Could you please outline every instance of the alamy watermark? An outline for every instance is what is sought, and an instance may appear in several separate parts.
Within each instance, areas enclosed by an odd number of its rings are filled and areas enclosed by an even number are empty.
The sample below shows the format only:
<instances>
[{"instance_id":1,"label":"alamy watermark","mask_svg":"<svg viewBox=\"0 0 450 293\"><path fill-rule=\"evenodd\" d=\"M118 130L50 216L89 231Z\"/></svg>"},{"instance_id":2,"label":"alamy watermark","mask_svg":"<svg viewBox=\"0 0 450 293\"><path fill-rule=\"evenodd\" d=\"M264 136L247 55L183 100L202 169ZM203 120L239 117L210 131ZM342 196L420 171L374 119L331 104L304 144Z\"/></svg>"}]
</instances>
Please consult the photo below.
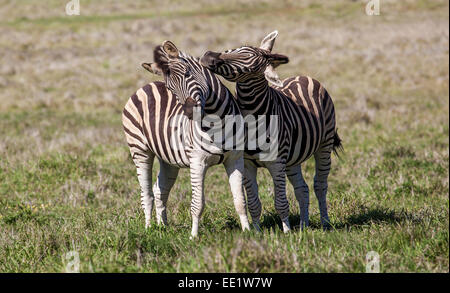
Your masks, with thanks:
<instances>
[{"instance_id":1,"label":"alamy watermark","mask_svg":"<svg viewBox=\"0 0 450 293\"><path fill-rule=\"evenodd\" d=\"M366 255L366 273L379 273L380 271L380 257L378 253L374 251L369 251Z\"/></svg>"},{"instance_id":2,"label":"alamy watermark","mask_svg":"<svg viewBox=\"0 0 450 293\"><path fill-rule=\"evenodd\" d=\"M65 11L67 15L80 15L80 0L71 0L66 4Z\"/></svg>"},{"instance_id":3,"label":"alamy watermark","mask_svg":"<svg viewBox=\"0 0 450 293\"><path fill-rule=\"evenodd\" d=\"M376 15L380 15L380 0L371 0L366 4L365 9L365 11L367 15L371 16Z\"/></svg>"},{"instance_id":4,"label":"alamy watermark","mask_svg":"<svg viewBox=\"0 0 450 293\"><path fill-rule=\"evenodd\" d=\"M202 117L201 111L198 107L194 107L193 112L193 119L194 127L201 135L200 142L202 147L213 148L224 150L237 150L254 151L255 156L261 161L275 161L278 155L279 119L278 115L272 115L268 116L264 115L248 115L244 117L241 115L227 115L222 119L216 115L206 115ZM182 116L184 115L180 114L171 118L169 122L169 126L172 130L171 138L171 145L176 152L180 148L184 148L187 141L194 144L198 142L197 140L191 141L187 134L183 132L184 128L179 127ZM181 137L182 145L177 142Z\"/></svg>"},{"instance_id":5,"label":"alamy watermark","mask_svg":"<svg viewBox=\"0 0 450 293\"><path fill-rule=\"evenodd\" d=\"M79 273L80 271L80 262L79 253L76 251L69 251L62 257L62 261L64 265L65 263L65 272L68 273Z\"/></svg>"}]
</instances>

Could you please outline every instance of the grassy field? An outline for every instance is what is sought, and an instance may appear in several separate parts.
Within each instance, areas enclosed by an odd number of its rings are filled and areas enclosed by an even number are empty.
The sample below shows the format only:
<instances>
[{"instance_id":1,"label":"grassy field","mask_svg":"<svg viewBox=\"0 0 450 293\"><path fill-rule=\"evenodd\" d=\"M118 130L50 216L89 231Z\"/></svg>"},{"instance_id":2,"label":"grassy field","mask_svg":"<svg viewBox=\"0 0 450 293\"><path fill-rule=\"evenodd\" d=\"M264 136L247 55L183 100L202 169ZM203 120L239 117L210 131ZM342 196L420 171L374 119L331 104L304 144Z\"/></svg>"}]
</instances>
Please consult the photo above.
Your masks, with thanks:
<instances>
[{"instance_id":1,"label":"grassy field","mask_svg":"<svg viewBox=\"0 0 450 293\"><path fill-rule=\"evenodd\" d=\"M65 16L65 1L18 1L0 0L0 272L64 272L66 268L65 254L70 251L79 252L81 272L365 272L367 252L376 251L380 256L381 272L449 272L449 1L381 1L380 16L365 15L365 1L244 1L142 1L81 1L81 16ZM292 188L288 187L292 222L297 228L286 236L281 232L273 201L273 187L267 171L261 171L258 178L263 206L263 234L241 232L223 167L217 165L208 171L206 182L206 205L198 241L190 241L190 183L188 170L182 170L169 198L168 217L170 226L144 229L144 218L140 205L138 181L121 126L121 111L129 96L145 84L158 79L139 67L142 62L151 61L153 48L164 40L172 40L180 49L197 56L208 50L220 51L246 44L257 45L263 37L276 28L280 32L274 51L290 56L290 63L277 68L281 78L302 74L314 77L326 86L335 103L339 132L345 147L345 155L334 159L329 181L329 212L333 230L321 231L317 203L313 192L310 199L311 227L303 232L298 229L298 207ZM303 165L305 178L311 189L315 163L310 160Z\"/></svg>"}]
</instances>

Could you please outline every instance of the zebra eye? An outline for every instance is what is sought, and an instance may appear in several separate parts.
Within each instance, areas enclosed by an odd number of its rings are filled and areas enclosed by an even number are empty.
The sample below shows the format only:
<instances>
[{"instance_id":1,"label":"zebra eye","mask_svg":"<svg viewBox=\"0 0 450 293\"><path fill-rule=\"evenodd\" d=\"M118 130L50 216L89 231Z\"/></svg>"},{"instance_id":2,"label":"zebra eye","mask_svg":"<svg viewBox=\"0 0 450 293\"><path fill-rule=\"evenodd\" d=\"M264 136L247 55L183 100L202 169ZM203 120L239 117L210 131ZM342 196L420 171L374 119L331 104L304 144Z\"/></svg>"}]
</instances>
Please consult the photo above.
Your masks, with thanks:
<instances>
[{"instance_id":1,"label":"zebra eye","mask_svg":"<svg viewBox=\"0 0 450 293\"><path fill-rule=\"evenodd\" d=\"M185 77L188 77L190 75L190 71L188 70L186 70L184 74Z\"/></svg>"}]
</instances>

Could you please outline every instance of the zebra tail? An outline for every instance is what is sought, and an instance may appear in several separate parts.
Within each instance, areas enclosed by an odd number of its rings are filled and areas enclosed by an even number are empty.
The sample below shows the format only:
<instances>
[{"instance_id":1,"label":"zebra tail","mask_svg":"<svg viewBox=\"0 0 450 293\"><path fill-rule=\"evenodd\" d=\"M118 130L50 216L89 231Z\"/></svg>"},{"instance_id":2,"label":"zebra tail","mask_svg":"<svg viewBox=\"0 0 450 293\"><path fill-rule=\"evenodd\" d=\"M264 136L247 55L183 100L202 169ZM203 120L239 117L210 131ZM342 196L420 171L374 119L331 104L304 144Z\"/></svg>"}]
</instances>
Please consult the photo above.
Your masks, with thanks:
<instances>
[{"instance_id":1,"label":"zebra tail","mask_svg":"<svg viewBox=\"0 0 450 293\"><path fill-rule=\"evenodd\" d=\"M336 128L333 138L333 144L332 149L334 154L340 159L339 152L342 153L344 152L344 147L343 149L342 141L337 132L338 129Z\"/></svg>"}]
</instances>

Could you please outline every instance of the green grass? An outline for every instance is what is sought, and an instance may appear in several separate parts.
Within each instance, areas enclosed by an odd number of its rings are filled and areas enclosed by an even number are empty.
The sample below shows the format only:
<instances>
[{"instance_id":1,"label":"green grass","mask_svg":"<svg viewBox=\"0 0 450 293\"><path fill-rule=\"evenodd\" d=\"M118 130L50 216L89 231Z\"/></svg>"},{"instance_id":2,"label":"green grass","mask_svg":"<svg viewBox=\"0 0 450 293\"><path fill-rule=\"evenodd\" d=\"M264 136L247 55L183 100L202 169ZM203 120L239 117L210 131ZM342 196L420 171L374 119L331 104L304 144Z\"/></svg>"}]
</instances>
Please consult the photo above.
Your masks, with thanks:
<instances>
[{"instance_id":1,"label":"green grass","mask_svg":"<svg viewBox=\"0 0 450 293\"><path fill-rule=\"evenodd\" d=\"M238 1L231 5L201 1L189 4L184 1L165 2L156 8L145 1L136 1L132 4L116 1L81 1L81 16L67 18L61 1L49 1L47 7L34 0L12 5L10 1L1 1L0 43L3 49L0 59L0 272L65 272L68 251L79 252L81 272L365 272L367 252L376 251L380 256L381 272L449 272L449 140L448 1L381 2L381 16L366 17L363 2L336 1L317 4L311 1L296 3L277 1ZM290 56L290 63L277 68L282 78L300 74L310 75L324 83L336 106L337 123L345 150L340 159L333 157L333 166L329 179L328 203L332 229L322 232L317 202L313 192L310 196L310 227L302 232L299 228L298 206L290 184L288 190L293 231L286 235L280 231L281 222L274 209L272 181L267 171L261 170L258 176L260 195L263 204L262 233L241 231L223 166L211 167L206 178L206 206L197 240L190 241L190 182L188 170L182 169L169 197L168 210L169 226L145 229L135 168L130 157L121 125L121 111L131 93L149 81L159 79L143 71L138 64L151 60L153 47L166 39L173 40L180 49L198 56L207 50L224 50L244 44L257 45L264 35L275 29L281 31L274 51ZM315 164L310 159L301 166L311 191ZM155 162L153 178L157 175L159 165Z\"/></svg>"}]
</instances>

